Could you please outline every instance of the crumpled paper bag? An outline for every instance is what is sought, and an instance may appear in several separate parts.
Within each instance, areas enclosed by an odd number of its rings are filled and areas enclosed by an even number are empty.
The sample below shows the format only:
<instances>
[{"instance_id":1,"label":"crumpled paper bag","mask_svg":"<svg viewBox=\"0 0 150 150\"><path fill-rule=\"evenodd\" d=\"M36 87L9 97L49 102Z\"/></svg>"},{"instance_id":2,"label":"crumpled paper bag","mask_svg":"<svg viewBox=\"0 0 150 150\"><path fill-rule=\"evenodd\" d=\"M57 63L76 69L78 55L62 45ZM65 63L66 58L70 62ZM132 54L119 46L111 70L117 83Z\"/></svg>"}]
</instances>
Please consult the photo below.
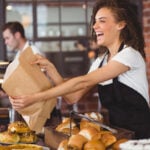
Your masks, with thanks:
<instances>
[{"instance_id":1,"label":"crumpled paper bag","mask_svg":"<svg viewBox=\"0 0 150 150\"><path fill-rule=\"evenodd\" d=\"M30 94L45 90L51 88L50 80L46 77L46 76L41 70L38 65L34 64L35 65L31 65L31 61L32 62L36 59L35 56L32 51L31 47L27 47L21 54L19 58L15 60L8 66L4 76L4 80L2 84L2 87L5 92L10 96L16 96L21 95ZM39 133L41 132L46 120L50 118L50 114L55 106L56 106L56 99L49 99L51 100L41 101L33 104L26 107L19 111L18 112L25 120L29 126L31 130L33 130Z\"/></svg>"}]
</instances>

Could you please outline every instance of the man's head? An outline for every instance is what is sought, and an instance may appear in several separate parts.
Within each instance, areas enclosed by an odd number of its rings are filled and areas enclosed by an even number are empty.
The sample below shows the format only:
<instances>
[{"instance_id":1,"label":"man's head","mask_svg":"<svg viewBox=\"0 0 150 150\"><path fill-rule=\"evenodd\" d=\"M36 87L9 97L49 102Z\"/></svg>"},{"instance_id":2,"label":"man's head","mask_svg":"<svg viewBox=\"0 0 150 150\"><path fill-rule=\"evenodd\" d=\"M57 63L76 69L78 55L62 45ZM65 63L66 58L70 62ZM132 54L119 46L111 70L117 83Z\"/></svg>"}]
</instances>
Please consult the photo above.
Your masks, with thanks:
<instances>
[{"instance_id":1,"label":"man's head","mask_svg":"<svg viewBox=\"0 0 150 150\"><path fill-rule=\"evenodd\" d=\"M4 25L2 29L3 33L3 37L5 41L5 43L11 51L12 50L17 50L22 49L22 47L24 44L26 40L25 36L25 32L23 27L21 23L17 22L9 22L5 24Z\"/></svg>"}]
</instances>

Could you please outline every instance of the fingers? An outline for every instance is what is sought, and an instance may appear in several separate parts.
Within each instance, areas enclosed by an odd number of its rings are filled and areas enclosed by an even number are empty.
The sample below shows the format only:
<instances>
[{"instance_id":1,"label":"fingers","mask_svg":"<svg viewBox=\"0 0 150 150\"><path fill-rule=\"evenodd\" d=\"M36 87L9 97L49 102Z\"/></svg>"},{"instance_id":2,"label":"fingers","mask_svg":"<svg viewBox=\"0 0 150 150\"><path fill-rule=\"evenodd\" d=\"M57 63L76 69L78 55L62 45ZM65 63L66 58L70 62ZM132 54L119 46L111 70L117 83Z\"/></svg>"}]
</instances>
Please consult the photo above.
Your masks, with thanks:
<instances>
[{"instance_id":1,"label":"fingers","mask_svg":"<svg viewBox=\"0 0 150 150\"><path fill-rule=\"evenodd\" d=\"M15 99L11 97L9 97L10 102L12 105L12 106L15 110L19 110L23 108L24 106L21 102L20 100Z\"/></svg>"}]
</instances>

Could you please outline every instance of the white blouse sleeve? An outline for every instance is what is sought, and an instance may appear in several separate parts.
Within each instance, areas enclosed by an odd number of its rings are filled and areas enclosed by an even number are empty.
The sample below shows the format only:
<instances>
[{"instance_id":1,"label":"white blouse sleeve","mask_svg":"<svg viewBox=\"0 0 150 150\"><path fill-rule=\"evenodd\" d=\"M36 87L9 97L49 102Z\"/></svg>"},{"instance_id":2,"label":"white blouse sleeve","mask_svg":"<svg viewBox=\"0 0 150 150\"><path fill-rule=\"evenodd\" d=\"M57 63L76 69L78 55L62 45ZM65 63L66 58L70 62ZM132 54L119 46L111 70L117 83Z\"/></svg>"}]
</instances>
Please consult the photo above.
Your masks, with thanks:
<instances>
[{"instance_id":1,"label":"white blouse sleeve","mask_svg":"<svg viewBox=\"0 0 150 150\"><path fill-rule=\"evenodd\" d=\"M142 65L143 67L144 60L139 52L130 47L126 47L128 48L125 48L112 58L112 60L118 61L119 62L131 68L132 69L136 68Z\"/></svg>"}]
</instances>

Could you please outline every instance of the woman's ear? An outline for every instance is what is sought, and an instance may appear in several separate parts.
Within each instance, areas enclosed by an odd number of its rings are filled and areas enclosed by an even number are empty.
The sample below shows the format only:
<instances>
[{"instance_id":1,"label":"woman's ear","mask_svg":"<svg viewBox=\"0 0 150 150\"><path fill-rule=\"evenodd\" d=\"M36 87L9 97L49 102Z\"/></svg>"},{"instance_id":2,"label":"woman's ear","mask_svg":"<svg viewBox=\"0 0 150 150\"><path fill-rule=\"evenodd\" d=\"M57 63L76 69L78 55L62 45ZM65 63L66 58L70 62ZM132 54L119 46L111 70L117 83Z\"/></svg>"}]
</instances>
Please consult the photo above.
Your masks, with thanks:
<instances>
[{"instance_id":1,"label":"woman's ear","mask_svg":"<svg viewBox=\"0 0 150 150\"><path fill-rule=\"evenodd\" d=\"M126 24L126 22L124 21L120 21L118 24L118 30L123 30L121 29L125 28Z\"/></svg>"}]
</instances>

